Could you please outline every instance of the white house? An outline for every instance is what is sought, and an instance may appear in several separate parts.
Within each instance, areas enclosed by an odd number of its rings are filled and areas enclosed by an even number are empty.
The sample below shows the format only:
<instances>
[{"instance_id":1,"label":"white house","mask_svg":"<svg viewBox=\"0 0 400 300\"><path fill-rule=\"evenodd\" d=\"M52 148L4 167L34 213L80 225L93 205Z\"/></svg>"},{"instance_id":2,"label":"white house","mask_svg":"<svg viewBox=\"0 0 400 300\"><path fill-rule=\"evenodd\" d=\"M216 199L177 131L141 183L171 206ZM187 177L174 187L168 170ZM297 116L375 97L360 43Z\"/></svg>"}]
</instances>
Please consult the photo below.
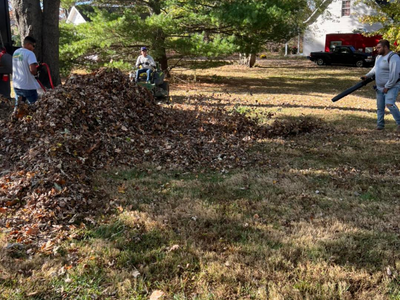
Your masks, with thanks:
<instances>
[{"instance_id":1,"label":"white house","mask_svg":"<svg viewBox=\"0 0 400 300\"><path fill-rule=\"evenodd\" d=\"M326 0L329 4L322 14L320 14L312 24L310 24L304 34L303 47L303 54L308 56L310 52L319 51L325 51L325 40L326 34L333 33L350 33L359 32L361 33L374 31L379 29L383 26L379 23L377 23L372 25L364 24L359 21L360 16L373 14L374 10L362 3L356 3L358 0Z\"/></svg>"},{"instance_id":2,"label":"white house","mask_svg":"<svg viewBox=\"0 0 400 300\"><path fill-rule=\"evenodd\" d=\"M84 4L80 4L80 5L72 7L69 13L66 21L67 23L71 23L75 25L79 25L80 24L85 23L90 20L89 15L92 13L94 13L94 9L92 5Z\"/></svg>"},{"instance_id":3,"label":"white house","mask_svg":"<svg viewBox=\"0 0 400 300\"><path fill-rule=\"evenodd\" d=\"M67 18L66 22L68 23L72 23L72 24L76 25L84 23L86 23L86 19L84 17L78 10L75 6L73 6L70 11Z\"/></svg>"}]
</instances>

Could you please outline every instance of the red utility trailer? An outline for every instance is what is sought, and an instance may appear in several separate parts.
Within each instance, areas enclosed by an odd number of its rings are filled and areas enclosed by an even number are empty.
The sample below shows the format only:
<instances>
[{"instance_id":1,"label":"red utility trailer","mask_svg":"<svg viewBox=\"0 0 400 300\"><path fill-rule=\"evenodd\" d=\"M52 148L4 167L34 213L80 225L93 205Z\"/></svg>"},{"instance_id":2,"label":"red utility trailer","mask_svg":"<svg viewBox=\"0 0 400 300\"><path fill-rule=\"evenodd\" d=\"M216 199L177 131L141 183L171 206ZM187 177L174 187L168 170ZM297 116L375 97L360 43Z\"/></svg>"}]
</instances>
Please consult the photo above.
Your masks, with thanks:
<instances>
[{"instance_id":1,"label":"red utility trailer","mask_svg":"<svg viewBox=\"0 0 400 300\"><path fill-rule=\"evenodd\" d=\"M349 34L341 33L337 34L327 34L326 37L325 47L325 51L328 52L332 51L335 46L351 45L357 50L361 52L368 53L374 53L374 48L382 37L383 36L377 35L369 37L363 35L359 33L347 33Z\"/></svg>"},{"instance_id":2,"label":"red utility trailer","mask_svg":"<svg viewBox=\"0 0 400 300\"><path fill-rule=\"evenodd\" d=\"M3 0L5 1L0 1L0 94L6 98L10 98L11 87L10 86L10 81L12 70L12 54L14 49L12 45L12 39L10 25L8 5L8 0Z\"/></svg>"}]
</instances>

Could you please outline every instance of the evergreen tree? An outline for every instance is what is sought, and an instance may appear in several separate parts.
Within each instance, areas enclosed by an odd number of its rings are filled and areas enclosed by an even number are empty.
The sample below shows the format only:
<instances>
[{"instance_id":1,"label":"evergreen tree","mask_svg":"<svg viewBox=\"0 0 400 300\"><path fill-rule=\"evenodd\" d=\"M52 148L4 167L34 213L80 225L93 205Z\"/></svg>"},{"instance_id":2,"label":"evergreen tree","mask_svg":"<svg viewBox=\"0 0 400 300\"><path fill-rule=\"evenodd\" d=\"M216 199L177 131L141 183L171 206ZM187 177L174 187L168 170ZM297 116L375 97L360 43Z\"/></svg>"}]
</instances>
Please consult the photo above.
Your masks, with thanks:
<instances>
[{"instance_id":1,"label":"evergreen tree","mask_svg":"<svg viewBox=\"0 0 400 300\"><path fill-rule=\"evenodd\" d=\"M116 0L112 1L96 0L91 5L98 5L99 9L89 25L85 24L78 29L79 34L82 38L78 43L100 48L106 46L117 51L130 46L137 50L141 45L150 47L152 55L160 62L163 69L167 70L168 66L167 51L176 57L191 56L199 56L212 57L231 54L237 52L254 55L261 50L267 41L278 41L287 40L297 34L301 23L300 15L307 4L305 0L223 0L219 1L193 0L170 0L132 1ZM113 12L107 11L104 7L113 8Z\"/></svg>"}]
</instances>

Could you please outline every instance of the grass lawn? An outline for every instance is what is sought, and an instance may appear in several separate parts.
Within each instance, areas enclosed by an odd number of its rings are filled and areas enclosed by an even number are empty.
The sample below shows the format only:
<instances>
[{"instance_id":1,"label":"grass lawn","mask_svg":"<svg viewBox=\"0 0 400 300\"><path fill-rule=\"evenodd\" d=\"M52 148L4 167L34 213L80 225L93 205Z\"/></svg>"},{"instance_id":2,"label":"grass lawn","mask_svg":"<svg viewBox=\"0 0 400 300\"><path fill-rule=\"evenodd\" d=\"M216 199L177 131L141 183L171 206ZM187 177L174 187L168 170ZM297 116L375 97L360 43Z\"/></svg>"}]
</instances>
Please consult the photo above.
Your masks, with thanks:
<instances>
[{"instance_id":1,"label":"grass lawn","mask_svg":"<svg viewBox=\"0 0 400 300\"><path fill-rule=\"evenodd\" d=\"M81 226L73 228L70 240L52 249L48 254L31 255L23 250L7 250L5 235L0 235L0 299L300 299L400 299L400 135L391 116L387 115L387 123L385 132L374 131L376 120L374 93L370 85L335 103L329 101L333 96L356 83L369 70L339 66L319 67L308 61L300 59L258 60L257 67L250 69L235 64L203 69L174 68L170 104L176 109L194 109L194 100L201 100L206 105L221 105L260 118L260 122L303 118L308 115L320 122L323 129L290 137L260 140L251 148L252 161L246 169L229 168L220 170L196 169L175 170L155 165L141 165L134 169L107 170L97 175L93 188L101 187L109 192L104 201L110 201L110 211L85 219ZM273 118L263 118L269 113L274 114Z\"/></svg>"}]
</instances>

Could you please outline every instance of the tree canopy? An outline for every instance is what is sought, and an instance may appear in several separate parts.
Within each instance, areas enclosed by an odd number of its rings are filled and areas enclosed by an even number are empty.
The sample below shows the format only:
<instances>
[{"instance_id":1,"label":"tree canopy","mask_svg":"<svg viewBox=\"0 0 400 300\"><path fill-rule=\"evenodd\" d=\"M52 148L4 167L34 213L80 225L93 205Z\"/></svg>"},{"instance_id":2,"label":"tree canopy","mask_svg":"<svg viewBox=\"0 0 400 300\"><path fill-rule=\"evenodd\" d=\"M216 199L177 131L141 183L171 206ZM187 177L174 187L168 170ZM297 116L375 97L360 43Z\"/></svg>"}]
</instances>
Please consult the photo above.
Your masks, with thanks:
<instances>
[{"instance_id":1,"label":"tree canopy","mask_svg":"<svg viewBox=\"0 0 400 300\"><path fill-rule=\"evenodd\" d=\"M389 40L393 46L393 50L400 51L400 1L380 0L360 0L365 4L375 9L376 14L364 16L362 18L362 22L370 24L381 23L383 27L373 34L381 34L383 38Z\"/></svg>"},{"instance_id":2,"label":"tree canopy","mask_svg":"<svg viewBox=\"0 0 400 300\"><path fill-rule=\"evenodd\" d=\"M90 4L97 7L96 13L92 15L92 22L77 27L75 37L69 36L75 41L66 48L80 49L75 55L82 54L82 50L91 50L97 52L106 45L111 52L117 53L137 49L142 45L150 46L152 55L161 63L163 70L168 68L167 51L176 57L189 56L198 56L213 57L239 52L249 54L254 54L261 50L267 41L286 41L298 33L302 23L301 15L307 6L306 0L224 0L220 1L192 0L174 0L130 1L116 0L112 1L96 0Z\"/></svg>"}]
</instances>

